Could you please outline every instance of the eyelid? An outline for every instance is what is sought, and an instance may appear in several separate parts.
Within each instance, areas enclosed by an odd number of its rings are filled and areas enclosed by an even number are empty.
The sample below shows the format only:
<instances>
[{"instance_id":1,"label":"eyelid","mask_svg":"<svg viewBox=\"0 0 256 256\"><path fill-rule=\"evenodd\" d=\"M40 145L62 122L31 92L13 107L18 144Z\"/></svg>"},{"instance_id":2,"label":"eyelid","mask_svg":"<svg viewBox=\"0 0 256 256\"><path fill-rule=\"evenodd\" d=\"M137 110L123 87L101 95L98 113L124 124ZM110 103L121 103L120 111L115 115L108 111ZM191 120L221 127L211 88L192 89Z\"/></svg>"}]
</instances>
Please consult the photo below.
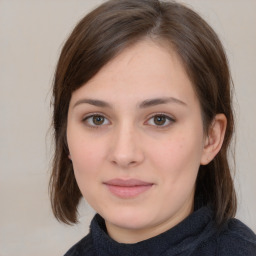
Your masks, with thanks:
<instances>
[{"instance_id":1,"label":"eyelid","mask_svg":"<svg viewBox=\"0 0 256 256\"><path fill-rule=\"evenodd\" d=\"M111 124L111 123L108 117L104 114L99 112L94 112L96 113L89 113L84 116L83 115L82 122L85 123L86 126L90 128L99 128L103 126ZM90 118L94 117L95 116L101 116L105 118L109 123L108 124L96 125L92 125L85 122Z\"/></svg>"},{"instance_id":2,"label":"eyelid","mask_svg":"<svg viewBox=\"0 0 256 256\"><path fill-rule=\"evenodd\" d=\"M169 114L162 112L158 112L160 113L154 113L149 116L144 123L144 124L158 128L162 128L163 129L168 127L174 123L175 121L176 123L176 118ZM87 127L92 128L100 128L103 126L105 126L111 124L110 118L106 115L100 112L91 112L93 113L89 113L84 116L83 115L82 121ZM108 124L96 125L92 125L85 122L90 118L94 116L101 116L105 118L108 122ZM170 123L169 123L166 125L157 125L147 124L149 121L151 119L157 116L162 116L166 118Z\"/></svg>"},{"instance_id":3,"label":"eyelid","mask_svg":"<svg viewBox=\"0 0 256 256\"><path fill-rule=\"evenodd\" d=\"M83 114L82 120L86 120L85 119L90 117L93 116L102 116L106 118L108 118L104 113L98 112L92 112L88 113L84 115Z\"/></svg>"},{"instance_id":4,"label":"eyelid","mask_svg":"<svg viewBox=\"0 0 256 256\"><path fill-rule=\"evenodd\" d=\"M169 120L170 123L166 125L151 125L149 126L153 126L157 128L161 128L163 129L168 127L174 123L175 121L176 123L176 119L172 116L169 114L161 112L152 114L147 118L146 123L151 119L157 116L163 116L168 120Z\"/></svg>"}]
</instances>

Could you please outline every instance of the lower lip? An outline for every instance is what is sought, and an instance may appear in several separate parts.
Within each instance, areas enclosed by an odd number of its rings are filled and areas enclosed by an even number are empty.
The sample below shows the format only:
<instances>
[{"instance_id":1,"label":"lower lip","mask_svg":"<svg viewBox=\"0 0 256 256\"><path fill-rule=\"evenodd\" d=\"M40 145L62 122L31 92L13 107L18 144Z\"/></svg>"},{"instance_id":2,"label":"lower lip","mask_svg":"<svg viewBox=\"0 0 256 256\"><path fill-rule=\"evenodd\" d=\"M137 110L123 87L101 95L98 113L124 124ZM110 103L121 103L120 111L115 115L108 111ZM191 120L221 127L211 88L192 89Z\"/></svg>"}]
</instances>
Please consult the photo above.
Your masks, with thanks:
<instances>
[{"instance_id":1,"label":"lower lip","mask_svg":"<svg viewBox=\"0 0 256 256\"><path fill-rule=\"evenodd\" d=\"M136 197L145 192L149 190L152 186L152 184L147 185L131 186L119 186L106 184L106 185L111 193L118 197L126 199L131 198L132 198Z\"/></svg>"}]
</instances>

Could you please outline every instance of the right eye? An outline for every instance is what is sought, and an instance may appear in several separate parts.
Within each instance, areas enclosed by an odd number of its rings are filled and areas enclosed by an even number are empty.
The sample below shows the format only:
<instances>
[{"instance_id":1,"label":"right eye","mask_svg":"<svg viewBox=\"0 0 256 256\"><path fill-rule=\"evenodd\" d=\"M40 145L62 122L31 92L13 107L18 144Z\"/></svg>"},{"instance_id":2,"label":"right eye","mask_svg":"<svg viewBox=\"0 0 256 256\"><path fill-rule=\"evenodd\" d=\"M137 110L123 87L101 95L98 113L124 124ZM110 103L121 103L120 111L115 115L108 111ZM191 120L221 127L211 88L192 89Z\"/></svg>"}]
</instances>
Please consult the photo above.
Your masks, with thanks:
<instances>
[{"instance_id":1,"label":"right eye","mask_svg":"<svg viewBox=\"0 0 256 256\"><path fill-rule=\"evenodd\" d=\"M86 125L93 128L97 128L101 126L110 124L109 120L107 118L102 115L95 114L93 115L88 116L83 119L83 122L87 124Z\"/></svg>"}]
</instances>

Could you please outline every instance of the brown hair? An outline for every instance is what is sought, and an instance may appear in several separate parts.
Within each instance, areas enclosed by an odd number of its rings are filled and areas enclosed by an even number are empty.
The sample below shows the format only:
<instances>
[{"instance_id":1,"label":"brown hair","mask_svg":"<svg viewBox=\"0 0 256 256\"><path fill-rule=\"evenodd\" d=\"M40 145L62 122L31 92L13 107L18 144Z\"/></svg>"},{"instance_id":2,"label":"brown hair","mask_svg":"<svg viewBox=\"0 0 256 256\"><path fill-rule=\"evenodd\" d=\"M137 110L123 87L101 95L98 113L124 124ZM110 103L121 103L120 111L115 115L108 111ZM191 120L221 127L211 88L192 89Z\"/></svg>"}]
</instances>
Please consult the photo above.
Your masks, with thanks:
<instances>
[{"instance_id":1,"label":"brown hair","mask_svg":"<svg viewBox=\"0 0 256 256\"><path fill-rule=\"evenodd\" d=\"M227 157L228 149L233 132L234 125L231 101L231 80L226 56L221 43L212 28L196 13L183 5L173 2L163 2L156 0L110 0L101 5L86 16L78 23L64 45L57 65L53 88L53 121L55 140L55 152L50 183L51 202L54 215L59 220L68 224L77 223L77 207L82 196L75 179L71 162L68 157L68 149L66 141L67 114L72 93L88 81L107 63L125 48L138 41L147 38L157 41L165 41L178 53L191 80L201 105L201 110L206 134L212 121L217 113L224 113L227 119L227 128L222 148L212 162L205 166L200 166L196 186L196 196L201 195L207 203L211 204L214 210L216 223L220 224L229 218L233 217L236 211L236 197Z\"/></svg>"}]
</instances>

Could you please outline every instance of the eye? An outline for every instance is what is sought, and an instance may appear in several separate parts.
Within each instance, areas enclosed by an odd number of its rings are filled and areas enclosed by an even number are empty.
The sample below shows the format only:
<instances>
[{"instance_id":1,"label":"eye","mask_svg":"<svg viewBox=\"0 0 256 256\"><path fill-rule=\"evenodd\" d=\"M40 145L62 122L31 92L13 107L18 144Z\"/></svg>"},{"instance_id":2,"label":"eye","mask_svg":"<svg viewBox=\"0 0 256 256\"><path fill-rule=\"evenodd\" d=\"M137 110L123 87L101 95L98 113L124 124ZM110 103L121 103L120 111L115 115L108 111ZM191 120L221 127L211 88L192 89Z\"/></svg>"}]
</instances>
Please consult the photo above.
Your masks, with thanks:
<instances>
[{"instance_id":1,"label":"eye","mask_svg":"<svg viewBox=\"0 0 256 256\"><path fill-rule=\"evenodd\" d=\"M172 123L176 121L172 118L164 114L158 114L153 116L147 121L147 124L154 126L162 127L166 127L170 125Z\"/></svg>"},{"instance_id":2,"label":"eye","mask_svg":"<svg viewBox=\"0 0 256 256\"><path fill-rule=\"evenodd\" d=\"M105 117L102 115L95 114L93 115L88 116L83 119L83 122L85 122L87 126L94 127L92 128L97 128L97 126L101 126L110 124L109 120Z\"/></svg>"}]
</instances>

